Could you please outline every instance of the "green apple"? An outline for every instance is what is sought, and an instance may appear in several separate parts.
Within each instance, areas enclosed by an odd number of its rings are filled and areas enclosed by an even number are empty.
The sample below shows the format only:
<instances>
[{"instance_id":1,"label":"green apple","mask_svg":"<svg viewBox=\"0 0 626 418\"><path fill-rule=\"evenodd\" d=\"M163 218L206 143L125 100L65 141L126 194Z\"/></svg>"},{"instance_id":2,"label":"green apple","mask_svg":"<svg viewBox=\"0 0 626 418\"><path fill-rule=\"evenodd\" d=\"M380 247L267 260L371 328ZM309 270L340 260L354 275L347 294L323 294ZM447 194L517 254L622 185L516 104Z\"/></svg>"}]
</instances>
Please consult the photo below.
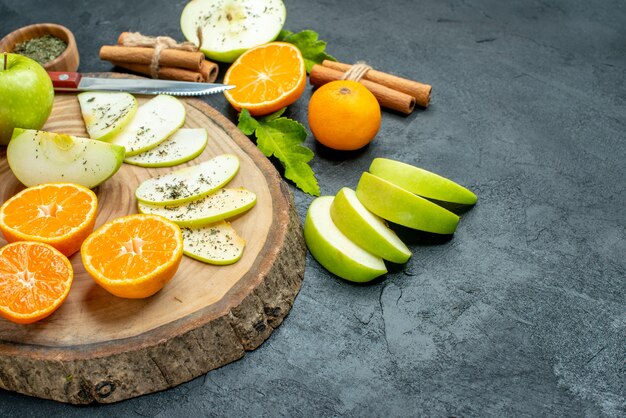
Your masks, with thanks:
<instances>
[{"instance_id":1,"label":"green apple","mask_svg":"<svg viewBox=\"0 0 626 418\"><path fill-rule=\"evenodd\" d=\"M346 237L333 222L331 216L331 207L334 198L330 196L323 196L313 200L307 212L304 227L304 235L307 246L314 258L330 272L344 279L355 282L367 282L387 272L383 259L365 250Z\"/></svg>"},{"instance_id":2,"label":"green apple","mask_svg":"<svg viewBox=\"0 0 626 418\"><path fill-rule=\"evenodd\" d=\"M157 95L139 107L130 123L109 141L114 144L124 146L126 151L126 156L131 156L136 155L154 148L173 134L184 124L186 114L184 106L181 101L174 97L169 95Z\"/></svg>"},{"instance_id":3,"label":"green apple","mask_svg":"<svg viewBox=\"0 0 626 418\"><path fill-rule=\"evenodd\" d=\"M148 179L141 183L136 190L135 194L138 200L145 204L168 206L180 204L201 198L214 192L228 183L239 170L239 159L233 154L223 154L196 165L179 169L167 174Z\"/></svg>"},{"instance_id":4,"label":"green apple","mask_svg":"<svg viewBox=\"0 0 626 418\"><path fill-rule=\"evenodd\" d=\"M218 265L224 265L233 264L241 258L245 247L245 240L239 236L230 223L223 221L200 227L189 227L181 228L183 236L183 253L188 256L195 259L206 263Z\"/></svg>"},{"instance_id":5,"label":"green apple","mask_svg":"<svg viewBox=\"0 0 626 418\"><path fill-rule=\"evenodd\" d=\"M370 165L369 172L411 192L426 198L442 202L446 202L461 205L475 205L477 198L473 192L446 178L439 175L411 165L390 159L380 158L375 158Z\"/></svg>"},{"instance_id":6,"label":"green apple","mask_svg":"<svg viewBox=\"0 0 626 418\"><path fill-rule=\"evenodd\" d=\"M126 158L124 162L135 165L145 167L166 167L178 165L191 160L201 154L207 145L208 139L208 134L205 128L181 128L167 139L152 149L137 155Z\"/></svg>"},{"instance_id":7,"label":"green apple","mask_svg":"<svg viewBox=\"0 0 626 418\"><path fill-rule=\"evenodd\" d=\"M406 263L411 255L410 251L393 230L386 225L383 219L367 210L358 199L354 190L344 187L338 192L333 201L330 210L332 221L343 234L359 246L373 254L395 263Z\"/></svg>"},{"instance_id":8,"label":"green apple","mask_svg":"<svg viewBox=\"0 0 626 418\"><path fill-rule=\"evenodd\" d=\"M411 228L439 234L453 234L460 219L457 215L430 201L408 191L390 182L365 171L361 177L356 189L356 196L366 208L375 214L389 221Z\"/></svg>"},{"instance_id":9,"label":"green apple","mask_svg":"<svg viewBox=\"0 0 626 418\"><path fill-rule=\"evenodd\" d=\"M286 14L286 9L282 0L192 0L184 7L180 20L181 29L186 39L194 44L199 45L198 30L202 31L202 43L199 49L210 59L228 63L232 63L240 55L248 49L274 40L279 34L285 22Z\"/></svg>"},{"instance_id":10,"label":"green apple","mask_svg":"<svg viewBox=\"0 0 626 418\"><path fill-rule=\"evenodd\" d=\"M124 127L128 125L133 118L138 108L138 103L135 97L129 93L121 92L85 92L77 95L83 119L86 125L86 129L91 139L107 141L117 135Z\"/></svg>"},{"instance_id":11,"label":"green apple","mask_svg":"<svg viewBox=\"0 0 626 418\"><path fill-rule=\"evenodd\" d=\"M122 164L124 157L124 148L119 146L96 140L49 132L16 128L7 148L7 160L10 167L17 179L28 187L44 183L55 182L70 182L77 183L89 188L93 188L109 178L118 171Z\"/></svg>"},{"instance_id":12,"label":"green apple","mask_svg":"<svg viewBox=\"0 0 626 418\"><path fill-rule=\"evenodd\" d=\"M3 52L0 56L0 145L7 145L11 139L14 128L33 129L40 129L45 123L51 112L54 99L54 92L51 80L44 68L34 60L21 55Z\"/></svg>"},{"instance_id":13,"label":"green apple","mask_svg":"<svg viewBox=\"0 0 626 418\"><path fill-rule=\"evenodd\" d=\"M144 213L160 215L174 222L182 227L195 227L217 222L221 220L228 219L245 212L253 207L256 203L256 196L254 193L242 188L238 189L229 189L223 188L205 197L178 205L172 206L162 206L146 204L139 202L138 209L140 213Z\"/></svg>"}]
</instances>

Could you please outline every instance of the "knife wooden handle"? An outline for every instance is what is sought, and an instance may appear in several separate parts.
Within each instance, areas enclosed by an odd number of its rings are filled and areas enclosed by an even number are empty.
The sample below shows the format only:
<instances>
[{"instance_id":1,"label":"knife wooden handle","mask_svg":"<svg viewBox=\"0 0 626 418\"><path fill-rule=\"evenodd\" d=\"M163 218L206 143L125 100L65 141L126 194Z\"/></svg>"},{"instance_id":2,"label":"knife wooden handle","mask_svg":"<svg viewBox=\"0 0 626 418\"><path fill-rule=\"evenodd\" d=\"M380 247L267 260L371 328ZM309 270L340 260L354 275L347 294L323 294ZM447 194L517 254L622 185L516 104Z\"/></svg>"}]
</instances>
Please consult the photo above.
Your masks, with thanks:
<instances>
[{"instance_id":1,"label":"knife wooden handle","mask_svg":"<svg viewBox=\"0 0 626 418\"><path fill-rule=\"evenodd\" d=\"M48 72L55 90L74 90L78 88L81 78L81 74L77 72Z\"/></svg>"}]
</instances>

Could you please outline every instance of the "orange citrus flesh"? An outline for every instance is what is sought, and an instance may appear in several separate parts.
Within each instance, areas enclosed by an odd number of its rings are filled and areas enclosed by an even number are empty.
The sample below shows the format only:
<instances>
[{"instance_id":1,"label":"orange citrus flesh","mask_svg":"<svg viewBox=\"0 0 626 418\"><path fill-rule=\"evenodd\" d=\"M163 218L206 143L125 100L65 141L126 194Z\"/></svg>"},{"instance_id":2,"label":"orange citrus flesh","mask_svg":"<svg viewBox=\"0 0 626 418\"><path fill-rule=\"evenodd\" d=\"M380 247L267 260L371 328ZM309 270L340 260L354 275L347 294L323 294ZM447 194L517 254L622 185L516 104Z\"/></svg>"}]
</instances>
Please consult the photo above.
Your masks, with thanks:
<instances>
[{"instance_id":1,"label":"orange citrus flesh","mask_svg":"<svg viewBox=\"0 0 626 418\"><path fill-rule=\"evenodd\" d=\"M320 143L332 149L349 151L359 149L370 143L376 135L380 127L381 121L380 105L374 95L360 83L349 80L337 80L323 85L313 93L309 103L308 114L309 125L314 136Z\"/></svg>"},{"instance_id":2,"label":"orange citrus flesh","mask_svg":"<svg viewBox=\"0 0 626 418\"><path fill-rule=\"evenodd\" d=\"M40 320L52 314L66 299L73 281L73 270L70 261L62 254L52 246L43 243L22 241L6 245L0 249L0 315L13 322L21 324L29 324Z\"/></svg>"},{"instance_id":3,"label":"orange citrus flesh","mask_svg":"<svg viewBox=\"0 0 626 418\"><path fill-rule=\"evenodd\" d=\"M183 255L183 244L181 230L176 224L160 216L143 214L134 214L115 219L105 224L92 233L83 243L81 250L82 261L87 271L98 284L114 295L126 298L144 298L152 295L158 291L173 277L177 270Z\"/></svg>"},{"instance_id":4,"label":"orange citrus flesh","mask_svg":"<svg viewBox=\"0 0 626 418\"><path fill-rule=\"evenodd\" d=\"M240 112L244 107L253 115L267 115L293 103L302 95L306 84L306 70L304 60L298 48L291 44L282 42L273 42L250 49L242 54L231 66L225 74L224 83L237 86L225 92L225 96L232 106Z\"/></svg>"},{"instance_id":5,"label":"orange citrus flesh","mask_svg":"<svg viewBox=\"0 0 626 418\"><path fill-rule=\"evenodd\" d=\"M35 241L50 244L65 255L69 256L79 250L82 242L93 229L95 224L97 209L97 198L93 191L81 185L70 183L50 183L27 188L18 193L4 203L0 208L0 229L8 242L25 241Z\"/></svg>"}]
</instances>

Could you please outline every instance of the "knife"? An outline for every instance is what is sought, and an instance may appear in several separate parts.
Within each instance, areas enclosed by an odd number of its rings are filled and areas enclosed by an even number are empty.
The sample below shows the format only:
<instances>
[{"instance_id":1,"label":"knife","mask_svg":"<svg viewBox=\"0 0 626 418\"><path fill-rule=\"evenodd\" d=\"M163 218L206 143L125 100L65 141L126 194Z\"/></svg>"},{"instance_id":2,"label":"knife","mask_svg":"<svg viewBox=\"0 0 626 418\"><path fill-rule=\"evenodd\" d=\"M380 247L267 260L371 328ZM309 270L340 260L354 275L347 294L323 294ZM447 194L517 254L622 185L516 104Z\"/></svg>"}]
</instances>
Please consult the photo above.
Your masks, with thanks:
<instances>
[{"instance_id":1,"label":"knife","mask_svg":"<svg viewBox=\"0 0 626 418\"><path fill-rule=\"evenodd\" d=\"M166 94L178 96L195 96L219 93L235 87L232 85L164 80L158 79L126 78L107 78L83 76L80 72L48 72L53 84L55 91L60 92L91 91L118 91L139 94Z\"/></svg>"}]
</instances>

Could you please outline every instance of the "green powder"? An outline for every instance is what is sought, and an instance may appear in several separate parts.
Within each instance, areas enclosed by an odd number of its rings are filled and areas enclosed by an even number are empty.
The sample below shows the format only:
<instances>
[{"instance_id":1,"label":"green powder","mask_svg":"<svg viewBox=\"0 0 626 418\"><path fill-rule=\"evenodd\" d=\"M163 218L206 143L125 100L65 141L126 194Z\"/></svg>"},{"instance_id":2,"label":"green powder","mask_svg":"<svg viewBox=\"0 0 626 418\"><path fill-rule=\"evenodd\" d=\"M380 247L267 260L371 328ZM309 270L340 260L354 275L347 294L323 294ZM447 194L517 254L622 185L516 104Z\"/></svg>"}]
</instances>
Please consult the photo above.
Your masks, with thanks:
<instances>
[{"instance_id":1,"label":"green powder","mask_svg":"<svg viewBox=\"0 0 626 418\"><path fill-rule=\"evenodd\" d=\"M34 38L16 45L12 52L29 57L42 65L53 60L63 53L67 47L67 43L62 40L51 35L45 35L38 38Z\"/></svg>"}]
</instances>

